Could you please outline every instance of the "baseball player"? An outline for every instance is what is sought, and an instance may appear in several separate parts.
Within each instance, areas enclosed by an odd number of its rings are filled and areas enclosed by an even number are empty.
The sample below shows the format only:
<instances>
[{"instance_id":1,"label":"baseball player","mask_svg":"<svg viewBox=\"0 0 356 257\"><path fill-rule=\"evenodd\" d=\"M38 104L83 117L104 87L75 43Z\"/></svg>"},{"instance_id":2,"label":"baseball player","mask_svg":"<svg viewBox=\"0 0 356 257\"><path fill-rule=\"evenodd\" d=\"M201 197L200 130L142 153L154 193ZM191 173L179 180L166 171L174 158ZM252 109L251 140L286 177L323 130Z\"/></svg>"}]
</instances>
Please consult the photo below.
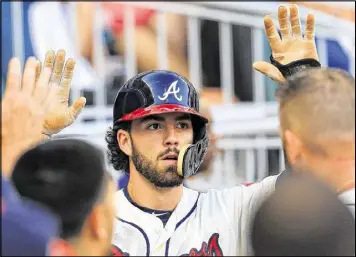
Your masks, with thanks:
<instances>
[{"instance_id":1,"label":"baseball player","mask_svg":"<svg viewBox=\"0 0 356 257\"><path fill-rule=\"evenodd\" d=\"M337 69L325 68L322 69L309 69L301 72L290 78L276 93L280 103L279 108L280 130L281 137L289 165L295 169L305 170L312 173L328 184L338 195L354 214L355 208L355 87L355 79L346 72ZM281 174L281 179L287 174Z\"/></svg>"},{"instance_id":2,"label":"baseball player","mask_svg":"<svg viewBox=\"0 0 356 257\"><path fill-rule=\"evenodd\" d=\"M167 71L151 71L139 74L128 81L119 92L114 107L114 126L107 134L107 140L110 151L110 161L116 169L131 173L127 187L117 192L117 218L113 241L113 254L118 256L127 254L136 256L156 255L160 256L175 255L200 255L204 256L243 255L249 252L247 239L249 231L250 214L267 195L274 190L276 177L268 177L260 183L247 187L240 186L220 191L212 190L202 194L182 186L184 177L194 175L205 156L208 144L206 126L207 120L199 112L198 97L194 88L188 80L176 73Z\"/></svg>"}]
</instances>

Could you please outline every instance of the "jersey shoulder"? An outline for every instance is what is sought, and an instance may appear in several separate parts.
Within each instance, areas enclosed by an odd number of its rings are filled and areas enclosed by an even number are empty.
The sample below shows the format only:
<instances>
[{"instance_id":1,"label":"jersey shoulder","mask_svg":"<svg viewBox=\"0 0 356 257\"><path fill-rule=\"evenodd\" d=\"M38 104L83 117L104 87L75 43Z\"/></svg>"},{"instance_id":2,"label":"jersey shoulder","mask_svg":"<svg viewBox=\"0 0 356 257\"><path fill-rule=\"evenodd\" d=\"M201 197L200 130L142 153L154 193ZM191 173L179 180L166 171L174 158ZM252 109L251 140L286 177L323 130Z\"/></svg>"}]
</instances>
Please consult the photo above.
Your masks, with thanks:
<instances>
[{"instance_id":1,"label":"jersey shoulder","mask_svg":"<svg viewBox=\"0 0 356 257\"><path fill-rule=\"evenodd\" d=\"M355 216L355 188L352 189L345 192L340 195L339 194L339 199L345 204L354 216Z\"/></svg>"}]
</instances>

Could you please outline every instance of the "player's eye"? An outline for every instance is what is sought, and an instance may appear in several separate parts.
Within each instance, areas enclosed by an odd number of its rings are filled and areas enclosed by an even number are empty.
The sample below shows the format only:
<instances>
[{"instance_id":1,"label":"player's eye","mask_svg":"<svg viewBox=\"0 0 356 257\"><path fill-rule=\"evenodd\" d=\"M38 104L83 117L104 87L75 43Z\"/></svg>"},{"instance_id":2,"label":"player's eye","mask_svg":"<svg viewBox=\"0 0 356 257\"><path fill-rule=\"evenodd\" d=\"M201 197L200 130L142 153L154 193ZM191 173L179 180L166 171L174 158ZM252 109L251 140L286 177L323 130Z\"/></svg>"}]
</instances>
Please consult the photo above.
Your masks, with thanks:
<instances>
[{"instance_id":1,"label":"player's eye","mask_svg":"<svg viewBox=\"0 0 356 257\"><path fill-rule=\"evenodd\" d=\"M188 129L189 127L189 123L185 122L179 122L177 127L180 129Z\"/></svg>"},{"instance_id":2,"label":"player's eye","mask_svg":"<svg viewBox=\"0 0 356 257\"><path fill-rule=\"evenodd\" d=\"M146 128L149 130L156 130L161 128L161 125L158 123L153 123L155 124L151 124Z\"/></svg>"}]
</instances>

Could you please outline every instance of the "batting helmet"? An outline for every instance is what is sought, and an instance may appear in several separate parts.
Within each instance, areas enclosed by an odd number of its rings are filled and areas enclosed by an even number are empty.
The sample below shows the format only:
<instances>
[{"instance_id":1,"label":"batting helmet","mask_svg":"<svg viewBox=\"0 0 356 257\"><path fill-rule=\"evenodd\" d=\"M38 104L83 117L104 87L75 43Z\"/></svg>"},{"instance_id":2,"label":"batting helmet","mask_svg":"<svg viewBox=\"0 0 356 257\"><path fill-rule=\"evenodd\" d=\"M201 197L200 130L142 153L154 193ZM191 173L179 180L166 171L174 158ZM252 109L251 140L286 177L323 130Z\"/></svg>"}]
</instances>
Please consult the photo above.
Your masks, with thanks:
<instances>
[{"instance_id":1,"label":"batting helmet","mask_svg":"<svg viewBox=\"0 0 356 257\"><path fill-rule=\"evenodd\" d=\"M194 175L198 170L206 154L208 143L208 139L206 127L208 120L199 113L199 102L197 92L191 83L184 77L174 72L163 70L154 70L141 73L128 80L120 89L116 97L114 105L113 114L114 125L119 122L130 121L150 115L166 113L178 112L191 114L194 133L194 140L192 145L182 146L178 159L178 174L184 177L188 177Z\"/></svg>"}]
</instances>

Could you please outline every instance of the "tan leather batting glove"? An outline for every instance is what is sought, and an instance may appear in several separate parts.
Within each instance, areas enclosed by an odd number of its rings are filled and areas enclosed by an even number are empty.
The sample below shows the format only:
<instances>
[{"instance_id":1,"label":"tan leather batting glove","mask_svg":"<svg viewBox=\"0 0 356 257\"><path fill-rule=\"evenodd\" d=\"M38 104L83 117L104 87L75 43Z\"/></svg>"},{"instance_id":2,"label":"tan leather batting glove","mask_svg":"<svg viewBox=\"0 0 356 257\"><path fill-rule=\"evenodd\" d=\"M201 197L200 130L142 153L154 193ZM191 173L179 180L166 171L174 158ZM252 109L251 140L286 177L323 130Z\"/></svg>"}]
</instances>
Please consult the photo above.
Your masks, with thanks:
<instances>
[{"instance_id":1,"label":"tan leather batting glove","mask_svg":"<svg viewBox=\"0 0 356 257\"><path fill-rule=\"evenodd\" d=\"M264 19L265 30L272 52L273 58L282 65L290 64L289 63L307 58L311 58L319 61L318 55L315 42L315 19L313 14L309 13L307 17L305 32L304 37L302 34L298 7L295 5L290 5L290 17L288 17L288 11L286 7L280 6L278 10L278 18L282 39L279 35L271 17L267 15ZM273 64L263 61L258 61L253 63L253 68L267 76L281 85L285 80L285 79L281 72Z\"/></svg>"},{"instance_id":2,"label":"tan leather batting glove","mask_svg":"<svg viewBox=\"0 0 356 257\"><path fill-rule=\"evenodd\" d=\"M74 59L69 59L65 63L65 56L66 54L64 50L59 50L55 56L54 51L49 51L46 53L44 66L53 69L52 76L51 75L50 85L59 85L59 89L46 115L43 130L43 135L50 136L59 132L66 127L72 124L76 119L84 107L86 102L86 98L81 97L74 102L72 106L69 107L69 98L71 81L73 76L73 72L75 67L75 63ZM42 69L39 66L38 73Z\"/></svg>"}]
</instances>

